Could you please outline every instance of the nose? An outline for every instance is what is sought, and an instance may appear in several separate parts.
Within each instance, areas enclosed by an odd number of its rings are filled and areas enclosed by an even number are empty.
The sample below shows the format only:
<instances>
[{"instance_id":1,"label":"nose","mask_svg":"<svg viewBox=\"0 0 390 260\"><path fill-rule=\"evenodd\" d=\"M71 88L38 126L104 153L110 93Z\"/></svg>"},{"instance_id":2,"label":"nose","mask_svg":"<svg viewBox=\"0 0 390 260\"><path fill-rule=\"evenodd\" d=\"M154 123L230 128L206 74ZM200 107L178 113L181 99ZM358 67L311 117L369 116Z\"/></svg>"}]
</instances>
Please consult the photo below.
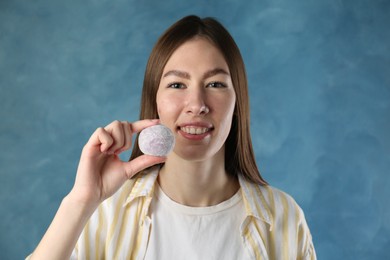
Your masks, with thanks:
<instances>
[{"instance_id":1,"label":"nose","mask_svg":"<svg viewBox=\"0 0 390 260\"><path fill-rule=\"evenodd\" d=\"M195 89L197 90L192 90L189 94L188 92L187 100L186 113L195 115L197 115L195 116L208 114L210 110L206 103L205 95L204 90L200 89Z\"/></svg>"}]
</instances>

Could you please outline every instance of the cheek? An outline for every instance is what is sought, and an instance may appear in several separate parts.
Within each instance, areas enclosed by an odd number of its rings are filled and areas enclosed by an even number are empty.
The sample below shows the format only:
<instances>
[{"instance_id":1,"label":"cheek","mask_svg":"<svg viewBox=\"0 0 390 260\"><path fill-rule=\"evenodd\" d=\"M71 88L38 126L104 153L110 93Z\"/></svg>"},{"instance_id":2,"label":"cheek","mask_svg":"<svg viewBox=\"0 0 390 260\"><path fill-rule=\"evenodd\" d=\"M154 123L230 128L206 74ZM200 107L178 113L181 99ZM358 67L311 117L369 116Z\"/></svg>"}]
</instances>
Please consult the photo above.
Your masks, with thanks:
<instances>
[{"instance_id":1,"label":"cheek","mask_svg":"<svg viewBox=\"0 0 390 260\"><path fill-rule=\"evenodd\" d=\"M164 104L161 102L157 102L157 109L158 115L160 119L164 116L164 109L162 108L165 108Z\"/></svg>"},{"instance_id":2,"label":"cheek","mask_svg":"<svg viewBox=\"0 0 390 260\"><path fill-rule=\"evenodd\" d=\"M176 101L171 98L173 97L159 96L161 97L157 97L157 110L159 117L162 121L162 122L168 120L173 117L176 116L179 111L179 103Z\"/></svg>"},{"instance_id":3,"label":"cheek","mask_svg":"<svg viewBox=\"0 0 390 260\"><path fill-rule=\"evenodd\" d=\"M227 135L230 131L232 123L234 113L235 105L235 99L234 97L232 98L224 101L226 102L219 108L221 112L220 116L221 120L221 124L222 128L226 129L227 133Z\"/></svg>"},{"instance_id":4,"label":"cheek","mask_svg":"<svg viewBox=\"0 0 390 260\"><path fill-rule=\"evenodd\" d=\"M218 111L219 112L221 116L227 119L232 118L234 111L235 107L236 99L234 95L226 97L222 98L224 99L219 99L218 102L215 102L215 107L217 112Z\"/></svg>"}]
</instances>

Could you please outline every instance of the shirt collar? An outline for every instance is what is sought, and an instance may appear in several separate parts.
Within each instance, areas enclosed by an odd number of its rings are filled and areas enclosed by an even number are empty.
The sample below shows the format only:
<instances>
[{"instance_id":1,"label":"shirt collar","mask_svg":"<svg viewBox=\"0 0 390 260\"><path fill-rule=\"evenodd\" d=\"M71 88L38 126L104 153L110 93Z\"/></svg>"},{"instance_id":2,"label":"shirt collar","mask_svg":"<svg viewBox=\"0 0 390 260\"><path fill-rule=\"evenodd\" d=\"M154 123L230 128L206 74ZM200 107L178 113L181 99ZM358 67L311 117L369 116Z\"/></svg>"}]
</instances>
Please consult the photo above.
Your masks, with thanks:
<instances>
[{"instance_id":1,"label":"shirt collar","mask_svg":"<svg viewBox=\"0 0 390 260\"><path fill-rule=\"evenodd\" d=\"M272 214L269 207L268 203L267 203L263 193L265 192L264 186L250 182L243 176L239 173L239 181L241 188L243 199L244 204L246 211L247 216L251 216L257 219L264 221L270 225L270 230L272 230L273 223L272 220Z\"/></svg>"},{"instance_id":2,"label":"shirt collar","mask_svg":"<svg viewBox=\"0 0 390 260\"><path fill-rule=\"evenodd\" d=\"M263 221L269 224L271 230L273 225L272 220L272 215L263 193L265 192L263 186L250 182L244 178L245 177L238 173L239 182L241 189L243 200L247 216L250 216ZM134 179L134 183L132 187L131 191L125 202L123 206L125 206L133 201L137 198L142 197L146 197L151 200L153 196L155 182L156 182L160 167L158 166L154 166L142 172Z\"/></svg>"},{"instance_id":3,"label":"shirt collar","mask_svg":"<svg viewBox=\"0 0 390 260\"><path fill-rule=\"evenodd\" d=\"M159 166L155 166L145 170L138 174L134 180L134 184L132 186L131 191L126 200L123 206L125 206L133 201L137 198L142 197L146 197L151 198L153 197L154 185L157 179L158 174L159 170Z\"/></svg>"}]
</instances>

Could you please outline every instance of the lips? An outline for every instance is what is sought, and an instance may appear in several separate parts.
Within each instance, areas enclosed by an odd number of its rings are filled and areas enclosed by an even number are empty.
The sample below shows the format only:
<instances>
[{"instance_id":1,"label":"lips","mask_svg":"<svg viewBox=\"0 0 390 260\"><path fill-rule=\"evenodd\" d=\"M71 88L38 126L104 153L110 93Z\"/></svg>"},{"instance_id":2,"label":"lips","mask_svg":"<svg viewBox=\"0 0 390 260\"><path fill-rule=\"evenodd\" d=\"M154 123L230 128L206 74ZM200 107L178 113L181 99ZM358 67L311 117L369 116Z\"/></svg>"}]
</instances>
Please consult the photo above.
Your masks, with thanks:
<instances>
[{"instance_id":1,"label":"lips","mask_svg":"<svg viewBox=\"0 0 390 260\"><path fill-rule=\"evenodd\" d=\"M180 130L188 134L195 135L200 135L205 133L211 130L209 129L211 128L201 127L187 126L185 127L180 127Z\"/></svg>"},{"instance_id":2,"label":"lips","mask_svg":"<svg viewBox=\"0 0 390 260\"><path fill-rule=\"evenodd\" d=\"M199 140L204 138L209 135L212 130L214 129L213 125L205 122L190 122L192 123L187 123L179 125L178 129L180 134L186 138L195 140Z\"/></svg>"}]
</instances>

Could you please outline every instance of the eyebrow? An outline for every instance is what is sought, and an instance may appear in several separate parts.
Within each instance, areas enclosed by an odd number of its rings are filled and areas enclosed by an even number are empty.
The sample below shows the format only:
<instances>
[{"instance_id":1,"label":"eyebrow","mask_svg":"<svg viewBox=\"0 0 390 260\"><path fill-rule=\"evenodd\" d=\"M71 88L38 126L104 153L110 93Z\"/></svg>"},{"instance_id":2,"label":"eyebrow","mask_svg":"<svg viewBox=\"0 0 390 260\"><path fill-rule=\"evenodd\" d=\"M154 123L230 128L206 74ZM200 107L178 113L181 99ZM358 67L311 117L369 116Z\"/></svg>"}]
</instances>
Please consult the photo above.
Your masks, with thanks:
<instances>
[{"instance_id":1,"label":"eyebrow","mask_svg":"<svg viewBox=\"0 0 390 260\"><path fill-rule=\"evenodd\" d=\"M191 78L189 74L189 73L183 71L177 70L171 70L167 72L163 75L163 77L174 76L180 77L182 78L189 79Z\"/></svg>"},{"instance_id":2,"label":"eyebrow","mask_svg":"<svg viewBox=\"0 0 390 260\"><path fill-rule=\"evenodd\" d=\"M230 76L230 74L228 72L221 68L216 68L212 70L206 72L203 77L206 79L207 78L209 78L218 74L224 74Z\"/></svg>"},{"instance_id":3,"label":"eyebrow","mask_svg":"<svg viewBox=\"0 0 390 260\"><path fill-rule=\"evenodd\" d=\"M187 79L189 79L191 78L190 74L184 71L176 70L170 70L163 75L163 77L171 76L175 76ZM209 78L218 74L224 74L230 76L230 74L225 70L221 68L215 68L204 73L203 78L205 79Z\"/></svg>"}]
</instances>

